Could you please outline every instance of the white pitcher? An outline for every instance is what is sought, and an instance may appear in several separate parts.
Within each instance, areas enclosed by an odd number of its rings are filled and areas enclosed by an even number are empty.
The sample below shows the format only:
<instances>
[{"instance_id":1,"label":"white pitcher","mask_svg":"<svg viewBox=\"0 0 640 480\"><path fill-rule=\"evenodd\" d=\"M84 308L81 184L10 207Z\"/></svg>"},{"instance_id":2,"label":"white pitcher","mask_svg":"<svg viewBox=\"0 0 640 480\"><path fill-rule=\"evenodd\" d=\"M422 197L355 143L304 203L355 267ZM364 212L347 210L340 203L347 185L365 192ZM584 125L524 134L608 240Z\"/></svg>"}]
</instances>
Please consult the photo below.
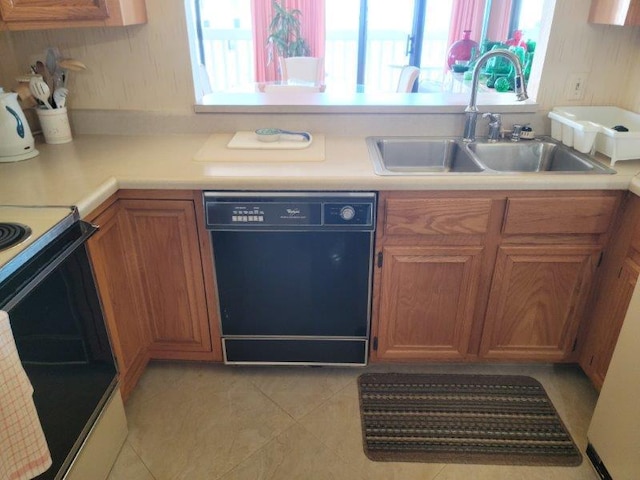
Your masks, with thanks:
<instances>
[{"instance_id":1,"label":"white pitcher","mask_svg":"<svg viewBox=\"0 0 640 480\"><path fill-rule=\"evenodd\" d=\"M26 159L34 157L40 153L35 149L33 137L25 116L17 100L17 93L7 93L0 87L0 162L12 162Z\"/></svg>"}]
</instances>

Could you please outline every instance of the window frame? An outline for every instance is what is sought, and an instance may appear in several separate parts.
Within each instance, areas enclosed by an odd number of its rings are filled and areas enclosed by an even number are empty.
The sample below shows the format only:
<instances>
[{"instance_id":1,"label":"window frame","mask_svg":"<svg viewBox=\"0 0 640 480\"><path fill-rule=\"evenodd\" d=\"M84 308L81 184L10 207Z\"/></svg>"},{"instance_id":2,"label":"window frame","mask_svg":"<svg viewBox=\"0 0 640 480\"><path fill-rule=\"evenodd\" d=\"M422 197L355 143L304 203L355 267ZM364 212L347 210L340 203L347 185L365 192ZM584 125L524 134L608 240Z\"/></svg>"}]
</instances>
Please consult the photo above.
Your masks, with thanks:
<instances>
[{"instance_id":1,"label":"window frame","mask_svg":"<svg viewBox=\"0 0 640 480\"><path fill-rule=\"evenodd\" d=\"M185 3L194 86L194 113L382 113L386 114L405 113L460 113L460 107L467 106L469 94L433 93L394 93L386 95L377 94L373 95L355 92L350 95L329 96L325 93L299 94L294 97L272 94L268 95L255 93L207 93L202 84L200 68L203 64L202 39L202 30L195 25L200 25L199 17L194 10L201 0L185 0ZM498 113L535 113L538 109L537 97L538 83L532 87L529 100L522 102L516 101L515 96L496 93L478 93L478 104L486 106ZM534 58L534 70L542 69L546 52ZM517 16L516 4L520 5L521 0L513 0L510 16L510 25ZM546 12L555 11L555 0L544 0ZM543 18L543 25L547 22L549 27L553 17L552 13ZM538 40L538 47L542 43L546 46L549 28L547 30L547 37ZM194 37L198 39L197 43L192 42Z\"/></svg>"}]
</instances>

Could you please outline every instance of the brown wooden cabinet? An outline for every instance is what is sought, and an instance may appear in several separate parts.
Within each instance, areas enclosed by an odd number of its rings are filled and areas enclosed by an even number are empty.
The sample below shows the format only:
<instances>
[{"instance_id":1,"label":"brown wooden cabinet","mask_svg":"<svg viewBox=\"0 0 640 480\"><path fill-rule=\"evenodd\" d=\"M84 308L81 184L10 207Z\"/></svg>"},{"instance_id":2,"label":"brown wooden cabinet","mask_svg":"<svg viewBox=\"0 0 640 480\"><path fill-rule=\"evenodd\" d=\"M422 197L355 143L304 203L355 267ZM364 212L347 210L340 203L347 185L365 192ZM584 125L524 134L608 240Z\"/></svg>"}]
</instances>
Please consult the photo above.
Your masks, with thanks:
<instances>
[{"instance_id":1,"label":"brown wooden cabinet","mask_svg":"<svg viewBox=\"0 0 640 480\"><path fill-rule=\"evenodd\" d=\"M376 242L379 262L374 277L373 333L375 349L372 353L372 360L394 361L447 360L463 360L476 348L474 325L482 315L495 248L488 245L487 234L498 229L497 224L503 207L500 201L487 194L440 192L381 192L379 199L379 210Z\"/></svg>"},{"instance_id":2,"label":"brown wooden cabinet","mask_svg":"<svg viewBox=\"0 0 640 480\"><path fill-rule=\"evenodd\" d=\"M149 337L146 306L134 253L131 248L131 236L128 220L120 205L116 202L92 220L100 227L98 231L88 242L88 250L91 258L113 350L116 357L119 370L122 396L126 399L142 374L149 359L148 353Z\"/></svg>"},{"instance_id":3,"label":"brown wooden cabinet","mask_svg":"<svg viewBox=\"0 0 640 480\"><path fill-rule=\"evenodd\" d=\"M139 191L128 190L120 192L98 211L94 220L101 228L88 244L108 326L120 369L125 398L135 384L149 358L220 361L221 357L216 300L210 242L204 226L196 220L202 217L201 192L181 191Z\"/></svg>"},{"instance_id":4,"label":"brown wooden cabinet","mask_svg":"<svg viewBox=\"0 0 640 480\"><path fill-rule=\"evenodd\" d=\"M619 192L558 192L552 195L543 192L537 195L508 193L501 237L484 324L480 352L481 358L507 360L548 361L575 361L579 330L593 287L594 278L620 199Z\"/></svg>"},{"instance_id":5,"label":"brown wooden cabinet","mask_svg":"<svg viewBox=\"0 0 640 480\"><path fill-rule=\"evenodd\" d=\"M495 192L384 192L380 194L376 250L382 261L375 273L372 332L374 341L372 360L461 360L487 359L527 361L573 361L577 360L576 342L593 287L596 272L621 196L619 192Z\"/></svg>"},{"instance_id":6,"label":"brown wooden cabinet","mask_svg":"<svg viewBox=\"0 0 640 480\"><path fill-rule=\"evenodd\" d=\"M640 270L640 198L630 192L621 214L613 231L612 238L601 267L602 273L596 289L593 302L583 332L579 360L581 366L598 389L602 386L618 337Z\"/></svg>"},{"instance_id":7,"label":"brown wooden cabinet","mask_svg":"<svg viewBox=\"0 0 640 480\"><path fill-rule=\"evenodd\" d=\"M377 266L373 278L372 361L476 360L573 361L578 359L596 384L604 376L640 267L640 199L631 195L617 224L599 275L595 273L609 239L622 195L618 192L384 192L380 192L376 244ZM149 358L221 360L218 312L210 237L200 219L204 217L200 192L122 190L90 217L102 227L88 243L107 321L121 373L125 397L131 391ZM588 325L583 320L587 307L591 313ZM596 301L588 303L593 290Z\"/></svg>"},{"instance_id":8,"label":"brown wooden cabinet","mask_svg":"<svg viewBox=\"0 0 640 480\"><path fill-rule=\"evenodd\" d=\"M190 200L147 200L121 199L120 204L131 231L131 247L134 251L146 304L150 336L150 357L155 358L188 358L187 352L211 352L211 341L202 266L198 240L194 202Z\"/></svg>"},{"instance_id":9,"label":"brown wooden cabinet","mask_svg":"<svg viewBox=\"0 0 640 480\"><path fill-rule=\"evenodd\" d=\"M389 246L383 248L382 286L379 311L377 359L463 359L467 353L474 314L478 280L480 273L482 247L442 247L438 246L404 247Z\"/></svg>"},{"instance_id":10,"label":"brown wooden cabinet","mask_svg":"<svg viewBox=\"0 0 640 480\"><path fill-rule=\"evenodd\" d=\"M486 359L562 361L569 359L572 353L580 322L600 253L600 246L547 245L515 246L500 246L484 326L480 355Z\"/></svg>"},{"instance_id":11,"label":"brown wooden cabinet","mask_svg":"<svg viewBox=\"0 0 640 480\"><path fill-rule=\"evenodd\" d=\"M147 21L145 0L4 0L0 0L0 22L4 29L13 30L41 29L98 26L120 26L144 23Z\"/></svg>"},{"instance_id":12,"label":"brown wooden cabinet","mask_svg":"<svg viewBox=\"0 0 640 480\"><path fill-rule=\"evenodd\" d=\"M640 0L592 0L589 18L589 22L594 23L616 25L640 25Z\"/></svg>"}]
</instances>

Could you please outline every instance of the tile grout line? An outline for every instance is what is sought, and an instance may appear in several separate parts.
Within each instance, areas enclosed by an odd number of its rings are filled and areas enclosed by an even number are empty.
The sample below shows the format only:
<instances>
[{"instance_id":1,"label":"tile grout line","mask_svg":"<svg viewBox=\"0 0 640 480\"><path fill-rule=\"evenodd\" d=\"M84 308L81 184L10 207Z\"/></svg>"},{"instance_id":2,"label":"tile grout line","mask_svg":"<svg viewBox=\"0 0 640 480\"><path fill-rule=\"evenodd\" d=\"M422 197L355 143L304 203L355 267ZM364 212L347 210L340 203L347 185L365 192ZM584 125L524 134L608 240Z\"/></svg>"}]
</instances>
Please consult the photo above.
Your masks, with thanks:
<instances>
[{"instance_id":1,"label":"tile grout line","mask_svg":"<svg viewBox=\"0 0 640 480\"><path fill-rule=\"evenodd\" d=\"M128 444L131 449L142 464L153 480L157 480L156 476L153 473L137 451L135 449L132 444L128 441L128 437L126 440L125 438L125 443ZM119 454L119 456L122 451L122 449Z\"/></svg>"},{"instance_id":2,"label":"tile grout line","mask_svg":"<svg viewBox=\"0 0 640 480\"><path fill-rule=\"evenodd\" d=\"M290 417L293 423L276 434L267 439L265 443L249 453L235 464L211 480L219 480L223 478L252 457L267 446L279 436L291 428L296 424L296 420L285 410L266 394L249 378L249 382L256 391L289 417Z\"/></svg>"},{"instance_id":3,"label":"tile grout line","mask_svg":"<svg viewBox=\"0 0 640 480\"><path fill-rule=\"evenodd\" d=\"M179 379L176 383L168 384L163 384L162 388L155 392L150 394L147 398L139 400L138 401L140 405L143 405L165 393L167 391L174 389L184 381L184 373L183 371ZM143 394L140 393L136 394L137 387L133 391L127 402L127 404L131 402L135 402L135 396L139 396ZM166 364L169 362L162 362L154 361L154 365L148 366L146 374L148 373L150 368L154 368L159 365ZM125 411L127 406L125 403Z\"/></svg>"},{"instance_id":4,"label":"tile grout line","mask_svg":"<svg viewBox=\"0 0 640 480\"><path fill-rule=\"evenodd\" d=\"M321 407L325 405L326 403L337 395L349 386L354 380L351 380L334 392L328 397L323 401L307 412L297 420L293 419L298 423L303 418L316 411Z\"/></svg>"},{"instance_id":5,"label":"tile grout line","mask_svg":"<svg viewBox=\"0 0 640 480\"><path fill-rule=\"evenodd\" d=\"M250 453L236 464L222 474L223 475L215 478L211 480L223 480L225 476L232 472L239 467L250 460L261 451L268 447L272 442L277 441L279 437L296 426L297 426L297 422L293 421L295 422L271 438L263 445L259 447L254 451Z\"/></svg>"},{"instance_id":6,"label":"tile grout line","mask_svg":"<svg viewBox=\"0 0 640 480\"><path fill-rule=\"evenodd\" d=\"M344 385L334 392L327 398L319 404L303 415L299 418L303 418L323 405L341 391L349 385L355 379L350 379ZM294 420L294 422L298 423L298 420L292 416L289 412L279 405L277 401L273 399L265 392L250 378L249 382L257 389L267 398L273 403L275 404L283 411Z\"/></svg>"},{"instance_id":7,"label":"tile grout line","mask_svg":"<svg viewBox=\"0 0 640 480\"><path fill-rule=\"evenodd\" d=\"M255 384L252 379L249 379L249 381L254 388L263 396L267 399L273 404L280 410L293 420L294 423L298 422L297 421L289 412L282 407L273 399L265 392L261 389L259 385Z\"/></svg>"},{"instance_id":8,"label":"tile grout line","mask_svg":"<svg viewBox=\"0 0 640 480\"><path fill-rule=\"evenodd\" d=\"M273 440L295 426L298 426L308 433L327 449L328 451L333 453L340 461L346 461L336 452L335 448L327 444L315 434L302 424L300 421L304 418L316 411L327 403L331 399L352 385L352 381L357 383L357 376L355 379L351 379L322 402L306 413L299 419L295 418L284 409L264 391L250 379L251 384L267 398L279 408L292 418L294 423L289 427L278 434L271 439L264 445L250 455L251 457L260 450L265 447ZM241 463L245 462L250 456L240 462ZM362 477L362 480L369 480L366 478ZM224 473L225 475L230 472L229 471ZM239 464L233 467L236 468Z\"/></svg>"},{"instance_id":9,"label":"tile grout line","mask_svg":"<svg viewBox=\"0 0 640 480\"><path fill-rule=\"evenodd\" d=\"M348 462L348 460L342 457L338 452L334 446L328 444L315 434L314 431L309 430L307 427L298 421L296 421L297 424L314 438L326 448L330 452L337 457L340 461L344 462ZM299 419L301 420L311 414L324 404L330 399L344 390L351 386L351 382L357 382L357 378L347 383L324 402L323 402L315 408L308 412L302 417ZM367 477L362 476L360 480L368 480Z\"/></svg>"},{"instance_id":10,"label":"tile grout line","mask_svg":"<svg viewBox=\"0 0 640 480\"><path fill-rule=\"evenodd\" d=\"M344 463L348 463L348 460L340 456L336 449L332 446L327 444L312 431L307 428L302 424L298 424L300 428L304 429L308 433L314 438L321 444L339 460ZM360 476L361 480L368 480L368 477Z\"/></svg>"},{"instance_id":11,"label":"tile grout line","mask_svg":"<svg viewBox=\"0 0 640 480\"><path fill-rule=\"evenodd\" d=\"M437 480L437 479L442 473L449 464L444 464L440 470L434 475L431 480Z\"/></svg>"},{"instance_id":12,"label":"tile grout line","mask_svg":"<svg viewBox=\"0 0 640 480\"><path fill-rule=\"evenodd\" d=\"M221 473L222 474L210 480L219 480L223 478L252 457L267 446L279 436L290 429L297 424L296 418L294 418L276 402L272 399L264 392L249 378L249 382L254 389L282 412L292 419L292 424L272 436L262 445L250 452L227 470Z\"/></svg>"}]
</instances>

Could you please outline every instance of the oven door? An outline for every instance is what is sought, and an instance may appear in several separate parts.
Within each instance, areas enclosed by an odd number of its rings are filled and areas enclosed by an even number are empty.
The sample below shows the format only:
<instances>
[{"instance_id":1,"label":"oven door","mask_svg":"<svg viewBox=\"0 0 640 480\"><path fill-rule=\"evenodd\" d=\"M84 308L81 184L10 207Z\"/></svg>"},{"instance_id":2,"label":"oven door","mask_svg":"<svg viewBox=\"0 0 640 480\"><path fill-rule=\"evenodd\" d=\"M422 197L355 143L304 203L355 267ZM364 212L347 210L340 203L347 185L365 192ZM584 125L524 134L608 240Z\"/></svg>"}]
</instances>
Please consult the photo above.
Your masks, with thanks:
<instances>
[{"instance_id":1,"label":"oven door","mask_svg":"<svg viewBox=\"0 0 640 480\"><path fill-rule=\"evenodd\" d=\"M84 242L96 229L90 225L78 222L0 285L0 309L8 311L15 341L24 368L34 389L34 401L53 460L52 468L36 478L41 479L62 478L107 399L116 385L117 374L89 261Z\"/></svg>"}]
</instances>

